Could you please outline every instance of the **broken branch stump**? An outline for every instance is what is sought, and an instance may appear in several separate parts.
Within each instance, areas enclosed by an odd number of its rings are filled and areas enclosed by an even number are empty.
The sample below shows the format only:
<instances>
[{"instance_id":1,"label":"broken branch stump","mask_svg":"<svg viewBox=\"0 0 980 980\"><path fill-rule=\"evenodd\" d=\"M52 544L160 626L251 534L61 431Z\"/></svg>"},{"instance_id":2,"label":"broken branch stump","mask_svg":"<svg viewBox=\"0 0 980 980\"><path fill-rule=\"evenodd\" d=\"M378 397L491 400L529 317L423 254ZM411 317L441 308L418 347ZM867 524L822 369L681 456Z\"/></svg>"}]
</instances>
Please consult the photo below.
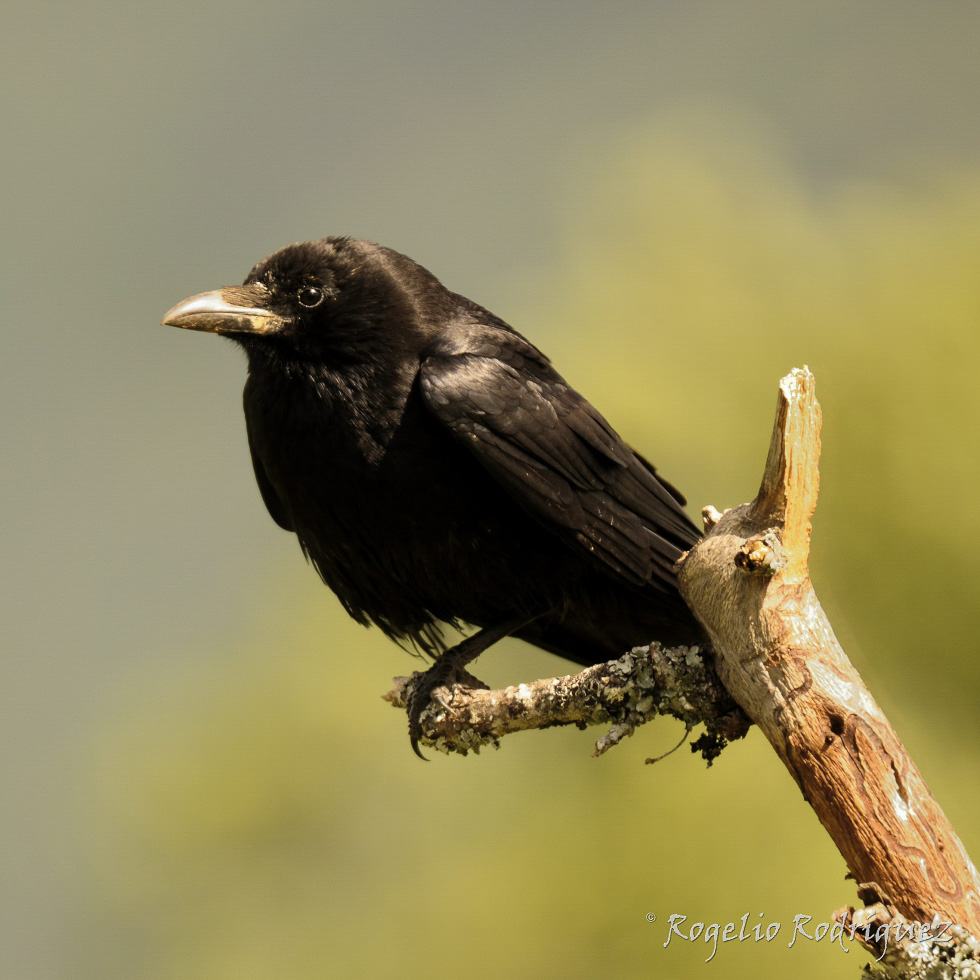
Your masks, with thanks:
<instances>
[{"instance_id":1,"label":"broken branch stump","mask_svg":"<svg viewBox=\"0 0 980 980\"><path fill-rule=\"evenodd\" d=\"M937 914L980 936L980 880L968 854L899 739L838 642L810 583L808 566L811 519L817 500L821 416L810 371L796 368L780 384L777 414L763 480L755 500L720 515L712 509L705 510L706 536L679 563L679 585L684 598L707 631L714 645L717 671L725 687L773 746L844 857L851 874L861 883L874 883L881 897L907 919L927 923Z\"/></svg>"}]
</instances>

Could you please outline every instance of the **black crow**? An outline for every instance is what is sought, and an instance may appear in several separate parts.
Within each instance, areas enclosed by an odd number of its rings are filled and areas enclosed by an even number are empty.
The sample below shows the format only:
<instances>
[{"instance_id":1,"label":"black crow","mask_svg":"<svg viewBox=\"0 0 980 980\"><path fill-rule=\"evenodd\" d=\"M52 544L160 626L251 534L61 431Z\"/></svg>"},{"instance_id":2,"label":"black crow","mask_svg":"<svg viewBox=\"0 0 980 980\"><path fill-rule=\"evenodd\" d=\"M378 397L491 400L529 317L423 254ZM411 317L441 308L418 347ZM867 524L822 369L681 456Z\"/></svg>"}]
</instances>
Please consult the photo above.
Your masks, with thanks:
<instances>
[{"instance_id":1,"label":"black crow","mask_svg":"<svg viewBox=\"0 0 980 980\"><path fill-rule=\"evenodd\" d=\"M243 409L258 488L274 521L296 534L304 552L353 618L437 658L410 704L410 737L417 753L420 715L435 686L467 675L464 666L492 643L510 633L585 666L617 657L634 646L657 640L667 644L702 642L703 632L678 594L672 565L700 536L682 509L685 499L621 439L599 412L558 374L542 351L485 308L445 288L432 274L402 254L366 241L340 237L286 246L257 264L241 285L195 296L170 309L163 321L169 325L224 334L242 346L249 357ZM467 624L479 630L447 651L443 631Z\"/></svg>"}]
</instances>

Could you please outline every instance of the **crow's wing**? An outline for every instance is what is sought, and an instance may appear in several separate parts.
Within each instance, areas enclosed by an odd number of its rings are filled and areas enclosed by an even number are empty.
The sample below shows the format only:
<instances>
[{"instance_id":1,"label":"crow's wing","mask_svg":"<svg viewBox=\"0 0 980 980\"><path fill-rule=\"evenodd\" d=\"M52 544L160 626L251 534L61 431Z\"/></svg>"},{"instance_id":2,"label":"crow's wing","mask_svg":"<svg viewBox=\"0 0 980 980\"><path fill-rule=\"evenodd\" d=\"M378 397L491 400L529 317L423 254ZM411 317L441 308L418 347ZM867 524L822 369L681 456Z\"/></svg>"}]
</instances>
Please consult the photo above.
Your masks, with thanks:
<instances>
[{"instance_id":1,"label":"crow's wing","mask_svg":"<svg viewBox=\"0 0 980 980\"><path fill-rule=\"evenodd\" d=\"M426 406L470 450L493 477L532 515L578 548L592 554L610 570L631 583L673 589L672 567L682 550L689 548L700 536L681 508L683 497L659 480L650 464L633 452L586 399L566 384L539 352L516 333L484 328L470 342L423 359L419 382Z\"/></svg>"}]
</instances>

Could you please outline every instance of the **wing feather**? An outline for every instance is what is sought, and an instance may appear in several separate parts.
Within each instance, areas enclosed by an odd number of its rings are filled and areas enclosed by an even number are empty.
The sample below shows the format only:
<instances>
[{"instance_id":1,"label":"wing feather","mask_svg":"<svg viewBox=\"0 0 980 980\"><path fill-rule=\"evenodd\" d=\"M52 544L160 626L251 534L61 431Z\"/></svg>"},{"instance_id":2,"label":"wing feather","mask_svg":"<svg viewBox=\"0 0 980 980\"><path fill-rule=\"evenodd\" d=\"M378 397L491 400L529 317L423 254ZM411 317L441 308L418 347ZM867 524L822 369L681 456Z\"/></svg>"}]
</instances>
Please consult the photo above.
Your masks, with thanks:
<instances>
[{"instance_id":1,"label":"wing feather","mask_svg":"<svg viewBox=\"0 0 980 980\"><path fill-rule=\"evenodd\" d=\"M515 334L503 334L495 343L485 330L475 352L457 349L449 353L433 353L423 361L419 382L426 407L471 450L480 462L523 507L574 546L595 555L609 571L636 584L673 589L673 565L680 553L697 541L698 533L681 508L683 500L672 487L661 482L650 464L633 452L586 399L565 383L540 354Z\"/></svg>"}]
</instances>

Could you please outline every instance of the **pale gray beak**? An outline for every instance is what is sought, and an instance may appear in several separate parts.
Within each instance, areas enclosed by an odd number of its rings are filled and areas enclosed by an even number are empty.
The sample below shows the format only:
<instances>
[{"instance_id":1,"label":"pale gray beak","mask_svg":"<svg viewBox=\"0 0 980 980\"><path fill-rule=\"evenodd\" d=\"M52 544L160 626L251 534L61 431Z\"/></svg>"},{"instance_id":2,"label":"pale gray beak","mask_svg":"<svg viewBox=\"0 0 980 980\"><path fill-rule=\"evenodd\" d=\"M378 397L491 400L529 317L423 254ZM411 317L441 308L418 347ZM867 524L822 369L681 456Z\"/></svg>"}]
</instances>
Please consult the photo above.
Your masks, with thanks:
<instances>
[{"instance_id":1,"label":"pale gray beak","mask_svg":"<svg viewBox=\"0 0 980 980\"><path fill-rule=\"evenodd\" d=\"M255 283L245 286L227 287L216 291L199 294L186 299L169 310L162 320L163 324L189 329L226 334L270 334L280 331L285 326L286 320L262 306L268 296L268 291L264 285Z\"/></svg>"}]
</instances>

